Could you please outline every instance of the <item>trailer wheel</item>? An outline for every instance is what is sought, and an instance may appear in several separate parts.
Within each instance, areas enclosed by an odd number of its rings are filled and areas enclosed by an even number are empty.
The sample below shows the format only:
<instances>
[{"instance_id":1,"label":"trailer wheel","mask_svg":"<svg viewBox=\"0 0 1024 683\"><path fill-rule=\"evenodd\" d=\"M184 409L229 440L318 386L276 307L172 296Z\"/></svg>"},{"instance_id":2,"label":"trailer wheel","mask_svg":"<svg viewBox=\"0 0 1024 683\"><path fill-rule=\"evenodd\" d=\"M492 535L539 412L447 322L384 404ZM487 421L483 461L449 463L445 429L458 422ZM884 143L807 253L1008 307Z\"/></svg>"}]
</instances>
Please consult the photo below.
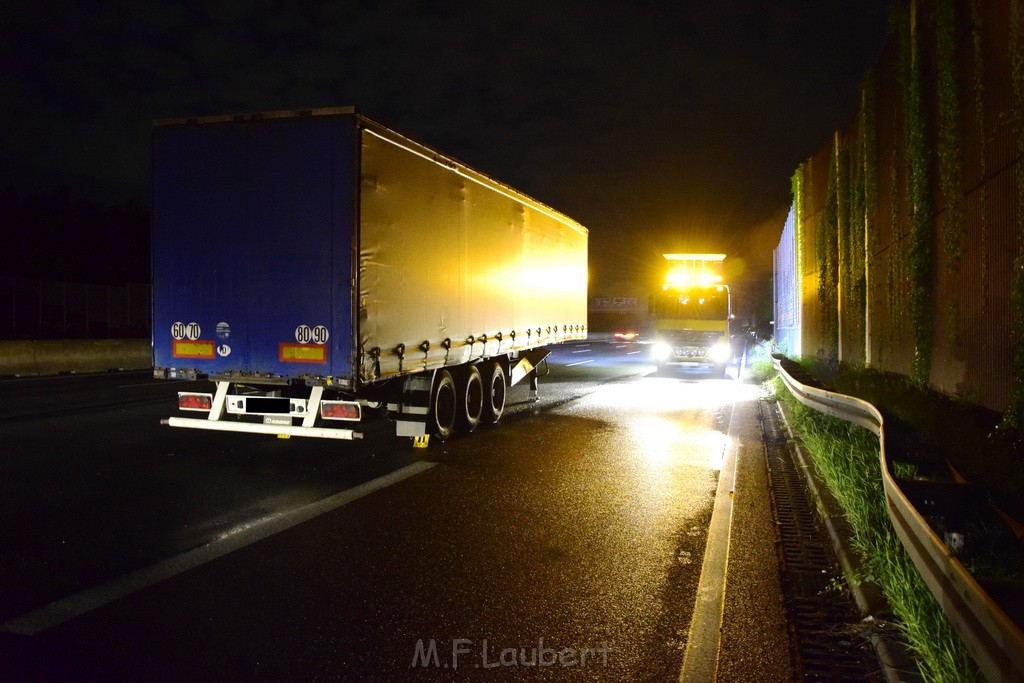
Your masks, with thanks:
<instances>
[{"instance_id":1,"label":"trailer wheel","mask_svg":"<svg viewBox=\"0 0 1024 683\"><path fill-rule=\"evenodd\" d=\"M502 416L506 401L507 385L506 376L502 365L495 361L489 367L484 378L485 388L482 413L481 418L484 423L491 424L497 423Z\"/></svg>"},{"instance_id":2,"label":"trailer wheel","mask_svg":"<svg viewBox=\"0 0 1024 683\"><path fill-rule=\"evenodd\" d=\"M457 408L456 427L459 432L466 434L471 433L480 423L484 400L484 388L481 374L476 365L468 365L460 375L457 384Z\"/></svg>"},{"instance_id":3,"label":"trailer wheel","mask_svg":"<svg viewBox=\"0 0 1024 683\"><path fill-rule=\"evenodd\" d=\"M457 411L457 396L455 383L449 371L440 370L437 375L431 399L431 405L428 417L429 421L430 431L442 442L448 439L454 431Z\"/></svg>"}]
</instances>

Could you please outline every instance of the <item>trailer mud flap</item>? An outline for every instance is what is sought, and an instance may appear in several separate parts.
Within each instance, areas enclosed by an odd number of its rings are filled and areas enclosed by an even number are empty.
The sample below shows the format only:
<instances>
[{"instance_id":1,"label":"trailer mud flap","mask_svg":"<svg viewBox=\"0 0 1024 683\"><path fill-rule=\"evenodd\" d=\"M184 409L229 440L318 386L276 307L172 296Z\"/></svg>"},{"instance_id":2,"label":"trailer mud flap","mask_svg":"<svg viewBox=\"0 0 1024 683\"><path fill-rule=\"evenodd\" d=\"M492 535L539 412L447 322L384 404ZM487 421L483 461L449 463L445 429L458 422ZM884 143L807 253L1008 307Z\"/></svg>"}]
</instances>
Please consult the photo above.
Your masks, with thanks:
<instances>
[{"instance_id":1,"label":"trailer mud flap","mask_svg":"<svg viewBox=\"0 0 1024 683\"><path fill-rule=\"evenodd\" d=\"M404 379L401 397L401 402L398 406L398 413L396 417L396 436L417 438L427 436L426 425L430 407L432 383L432 374L423 373L412 376L408 376Z\"/></svg>"}]
</instances>

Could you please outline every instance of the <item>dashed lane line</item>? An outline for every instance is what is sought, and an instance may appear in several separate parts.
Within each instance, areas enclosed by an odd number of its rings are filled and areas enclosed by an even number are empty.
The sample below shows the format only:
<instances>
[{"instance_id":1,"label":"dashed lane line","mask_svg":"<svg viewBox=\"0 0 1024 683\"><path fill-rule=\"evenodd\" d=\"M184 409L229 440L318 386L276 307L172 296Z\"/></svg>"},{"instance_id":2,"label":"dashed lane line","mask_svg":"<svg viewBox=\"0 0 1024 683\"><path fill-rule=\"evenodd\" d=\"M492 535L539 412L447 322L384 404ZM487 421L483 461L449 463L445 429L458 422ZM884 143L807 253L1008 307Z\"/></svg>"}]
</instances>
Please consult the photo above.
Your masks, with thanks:
<instances>
[{"instance_id":1,"label":"dashed lane line","mask_svg":"<svg viewBox=\"0 0 1024 683\"><path fill-rule=\"evenodd\" d=\"M288 529L427 470L438 463L420 461L336 494L293 510L273 515L262 520L239 527L204 545L124 575L109 582L61 599L34 611L11 619L3 623L0 630L21 635L34 635L122 598Z\"/></svg>"}]
</instances>

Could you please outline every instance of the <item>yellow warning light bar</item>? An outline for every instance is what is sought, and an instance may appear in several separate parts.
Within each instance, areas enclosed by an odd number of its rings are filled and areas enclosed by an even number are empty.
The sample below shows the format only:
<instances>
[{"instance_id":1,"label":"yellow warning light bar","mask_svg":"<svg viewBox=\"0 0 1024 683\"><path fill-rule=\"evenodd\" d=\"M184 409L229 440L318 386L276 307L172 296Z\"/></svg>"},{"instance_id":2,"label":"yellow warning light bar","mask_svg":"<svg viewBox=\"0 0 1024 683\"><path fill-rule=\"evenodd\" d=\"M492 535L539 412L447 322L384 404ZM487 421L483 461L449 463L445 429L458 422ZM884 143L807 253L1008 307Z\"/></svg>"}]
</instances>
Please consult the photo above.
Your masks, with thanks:
<instances>
[{"instance_id":1,"label":"yellow warning light bar","mask_svg":"<svg viewBox=\"0 0 1024 683\"><path fill-rule=\"evenodd\" d=\"M707 272L693 272L686 269L674 268L667 273L665 279L665 283L669 285L681 286L702 285L706 286L723 282L723 278L721 275Z\"/></svg>"},{"instance_id":2,"label":"yellow warning light bar","mask_svg":"<svg viewBox=\"0 0 1024 683\"><path fill-rule=\"evenodd\" d=\"M723 282L723 277L720 273L721 263L725 258L725 254L676 253L662 255L673 264L666 274L664 280L664 288L673 287L685 287L714 285Z\"/></svg>"},{"instance_id":3,"label":"yellow warning light bar","mask_svg":"<svg viewBox=\"0 0 1024 683\"><path fill-rule=\"evenodd\" d=\"M720 262L724 260L726 256L725 254L669 253L671 254L663 254L664 258L670 261L705 261Z\"/></svg>"}]
</instances>

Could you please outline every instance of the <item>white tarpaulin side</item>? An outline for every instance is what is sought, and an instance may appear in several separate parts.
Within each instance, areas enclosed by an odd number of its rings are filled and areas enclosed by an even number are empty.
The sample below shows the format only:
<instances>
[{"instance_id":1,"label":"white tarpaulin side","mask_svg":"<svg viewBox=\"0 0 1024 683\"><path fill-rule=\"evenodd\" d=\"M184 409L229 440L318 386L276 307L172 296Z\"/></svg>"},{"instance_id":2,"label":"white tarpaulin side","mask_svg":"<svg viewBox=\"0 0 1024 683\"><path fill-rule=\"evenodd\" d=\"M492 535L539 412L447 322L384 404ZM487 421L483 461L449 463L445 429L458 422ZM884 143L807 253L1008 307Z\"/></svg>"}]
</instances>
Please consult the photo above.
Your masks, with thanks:
<instances>
[{"instance_id":1,"label":"white tarpaulin side","mask_svg":"<svg viewBox=\"0 0 1024 683\"><path fill-rule=\"evenodd\" d=\"M570 219L465 167L393 134L363 128L361 135L359 226L359 312L360 378L364 381L472 360L478 357L587 336L587 230Z\"/></svg>"}]
</instances>

